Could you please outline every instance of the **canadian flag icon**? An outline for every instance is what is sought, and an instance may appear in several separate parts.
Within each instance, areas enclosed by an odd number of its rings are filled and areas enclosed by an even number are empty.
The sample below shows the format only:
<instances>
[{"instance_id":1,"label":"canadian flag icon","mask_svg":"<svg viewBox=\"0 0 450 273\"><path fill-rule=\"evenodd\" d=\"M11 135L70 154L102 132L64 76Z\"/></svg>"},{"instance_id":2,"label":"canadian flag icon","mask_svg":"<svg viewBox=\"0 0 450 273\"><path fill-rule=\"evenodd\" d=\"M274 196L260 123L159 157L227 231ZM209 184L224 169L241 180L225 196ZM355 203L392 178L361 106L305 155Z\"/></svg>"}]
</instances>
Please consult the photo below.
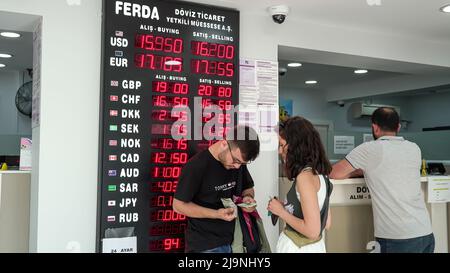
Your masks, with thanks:
<instances>
[{"instance_id":1,"label":"canadian flag icon","mask_svg":"<svg viewBox=\"0 0 450 273\"><path fill-rule=\"evenodd\" d=\"M115 155L109 155L109 161L116 161L117 160L117 156Z\"/></svg>"}]
</instances>

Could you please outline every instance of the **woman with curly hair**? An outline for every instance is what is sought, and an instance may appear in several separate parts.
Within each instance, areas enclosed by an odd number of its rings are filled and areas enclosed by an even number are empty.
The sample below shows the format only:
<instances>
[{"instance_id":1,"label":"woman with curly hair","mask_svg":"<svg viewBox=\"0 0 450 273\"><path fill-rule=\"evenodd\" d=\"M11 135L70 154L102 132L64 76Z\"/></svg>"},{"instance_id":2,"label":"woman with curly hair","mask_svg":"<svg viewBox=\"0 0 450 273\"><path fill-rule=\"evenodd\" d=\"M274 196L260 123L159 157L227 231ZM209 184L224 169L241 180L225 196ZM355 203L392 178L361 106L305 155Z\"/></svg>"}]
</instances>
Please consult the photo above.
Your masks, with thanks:
<instances>
[{"instance_id":1,"label":"woman with curly hair","mask_svg":"<svg viewBox=\"0 0 450 273\"><path fill-rule=\"evenodd\" d=\"M288 178L294 182L283 203L273 197L268 204L268 210L285 221L286 226L280 235L277 246L277 252L285 253L326 252L325 243L322 234L323 230L329 228L331 224L331 216L329 210L329 199L332 189L332 185L328 178L332 168L330 163L326 156L325 151L318 132L309 121L301 117L292 117L280 125L279 136L279 153L283 161L284 169Z\"/></svg>"}]
</instances>

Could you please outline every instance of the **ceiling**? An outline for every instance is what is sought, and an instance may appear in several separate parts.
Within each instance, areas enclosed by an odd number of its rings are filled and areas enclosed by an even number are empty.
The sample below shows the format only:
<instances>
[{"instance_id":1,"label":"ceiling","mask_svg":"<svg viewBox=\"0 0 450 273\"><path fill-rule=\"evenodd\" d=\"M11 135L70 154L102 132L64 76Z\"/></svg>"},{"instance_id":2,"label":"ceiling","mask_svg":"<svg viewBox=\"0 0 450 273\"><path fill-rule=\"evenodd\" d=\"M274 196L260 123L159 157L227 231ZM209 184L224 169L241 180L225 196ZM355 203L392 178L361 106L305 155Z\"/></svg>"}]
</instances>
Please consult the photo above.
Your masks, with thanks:
<instances>
[{"instance_id":1,"label":"ceiling","mask_svg":"<svg viewBox=\"0 0 450 273\"><path fill-rule=\"evenodd\" d=\"M0 36L0 53L7 53L13 55L13 57L6 59L0 58L0 63L8 65L4 68L1 68L0 71L22 71L28 68L32 68L33 60L33 34L30 32L22 32L14 31L21 34L21 37L16 39L7 38ZM6 31L10 31L12 30L0 28L0 32Z\"/></svg>"},{"instance_id":2,"label":"ceiling","mask_svg":"<svg viewBox=\"0 0 450 273\"><path fill-rule=\"evenodd\" d=\"M291 10L289 15L286 20L307 20L318 24L335 26L339 27L391 34L399 36L413 37L417 39L426 39L435 41L450 42L450 14L446 14L439 11L442 6L450 4L450 0L337 0L310 0L306 1L292 0L222 0L223 6L236 8L242 11L254 13L267 14L266 8L273 5L280 4L285 4L289 6ZM204 0L194 2L207 3L210 1Z\"/></svg>"},{"instance_id":3,"label":"ceiling","mask_svg":"<svg viewBox=\"0 0 450 273\"><path fill-rule=\"evenodd\" d=\"M20 14L0 11L0 32L7 31L12 31L21 34L21 37L16 39L7 38L0 36L0 53L7 53L13 55L13 57L8 59L0 58L0 63L8 65L4 68L0 68L0 71L22 71L32 67L33 61L33 35L32 31L35 24L39 17L34 15Z\"/></svg>"},{"instance_id":4,"label":"ceiling","mask_svg":"<svg viewBox=\"0 0 450 273\"><path fill-rule=\"evenodd\" d=\"M372 81L394 77L405 75L404 73L391 72L376 70L371 70L366 74L355 74L354 70L360 67L348 67L332 65L301 62L303 66L295 68L287 67L287 63L291 61L279 60L279 66L287 69L286 75L280 76L280 88L287 87L304 88L326 90L341 86L362 82ZM316 80L319 82L315 85L308 85L304 82L308 80Z\"/></svg>"}]
</instances>

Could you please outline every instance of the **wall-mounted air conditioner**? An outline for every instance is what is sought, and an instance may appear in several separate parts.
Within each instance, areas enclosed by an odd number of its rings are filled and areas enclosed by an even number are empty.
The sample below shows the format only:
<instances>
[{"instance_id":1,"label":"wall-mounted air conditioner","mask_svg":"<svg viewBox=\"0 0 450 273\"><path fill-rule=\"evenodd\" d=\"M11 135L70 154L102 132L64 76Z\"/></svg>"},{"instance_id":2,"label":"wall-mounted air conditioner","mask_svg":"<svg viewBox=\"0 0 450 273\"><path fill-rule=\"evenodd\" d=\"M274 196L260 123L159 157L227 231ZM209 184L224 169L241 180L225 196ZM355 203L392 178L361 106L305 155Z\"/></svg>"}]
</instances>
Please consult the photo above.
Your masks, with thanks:
<instances>
[{"instance_id":1,"label":"wall-mounted air conditioner","mask_svg":"<svg viewBox=\"0 0 450 273\"><path fill-rule=\"evenodd\" d=\"M390 107L395 109L400 116L400 107L396 106L389 105L375 104L368 104L360 102L352 104L352 114L353 118L360 118L366 116L371 116L375 110L381 107Z\"/></svg>"}]
</instances>

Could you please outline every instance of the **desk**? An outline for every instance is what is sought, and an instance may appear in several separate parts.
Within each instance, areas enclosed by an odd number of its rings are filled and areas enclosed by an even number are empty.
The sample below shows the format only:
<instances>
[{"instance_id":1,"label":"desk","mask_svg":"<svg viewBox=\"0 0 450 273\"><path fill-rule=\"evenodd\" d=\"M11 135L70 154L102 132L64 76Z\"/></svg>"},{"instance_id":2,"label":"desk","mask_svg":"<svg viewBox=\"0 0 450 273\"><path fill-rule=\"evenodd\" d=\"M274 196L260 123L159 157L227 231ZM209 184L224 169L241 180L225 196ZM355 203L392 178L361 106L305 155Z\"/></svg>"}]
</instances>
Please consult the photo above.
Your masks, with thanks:
<instances>
[{"instance_id":1,"label":"desk","mask_svg":"<svg viewBox=\"0 0 450 273\"><path fill-rule=\"evenodd\" d=\"M330 207L359 206L371 206L370 194L363 178L355 178L351 179L338 180L330 179L334 187L330 202ZM431 219L433 232L434 232L436 242L435 253L448 253L448 232L447 209L447 203L428 203L427 201L428 190L427 177L421 177L421 187ZM334 224L340 220L332 217ZM369 219L365 219L365 221L369 221Z\"/></svg>"},{"instance_id":2,"label":"desk","mask_svg":"<svg viewBox=\"0 0 450 273\"><path fill-rule=\"evenodd\" d=\"M29 252L29 233L30 211L30 195L31 173L22 171L0 171L0 252L19 252L24 253Z\"/></svg>"}]
</instances>

